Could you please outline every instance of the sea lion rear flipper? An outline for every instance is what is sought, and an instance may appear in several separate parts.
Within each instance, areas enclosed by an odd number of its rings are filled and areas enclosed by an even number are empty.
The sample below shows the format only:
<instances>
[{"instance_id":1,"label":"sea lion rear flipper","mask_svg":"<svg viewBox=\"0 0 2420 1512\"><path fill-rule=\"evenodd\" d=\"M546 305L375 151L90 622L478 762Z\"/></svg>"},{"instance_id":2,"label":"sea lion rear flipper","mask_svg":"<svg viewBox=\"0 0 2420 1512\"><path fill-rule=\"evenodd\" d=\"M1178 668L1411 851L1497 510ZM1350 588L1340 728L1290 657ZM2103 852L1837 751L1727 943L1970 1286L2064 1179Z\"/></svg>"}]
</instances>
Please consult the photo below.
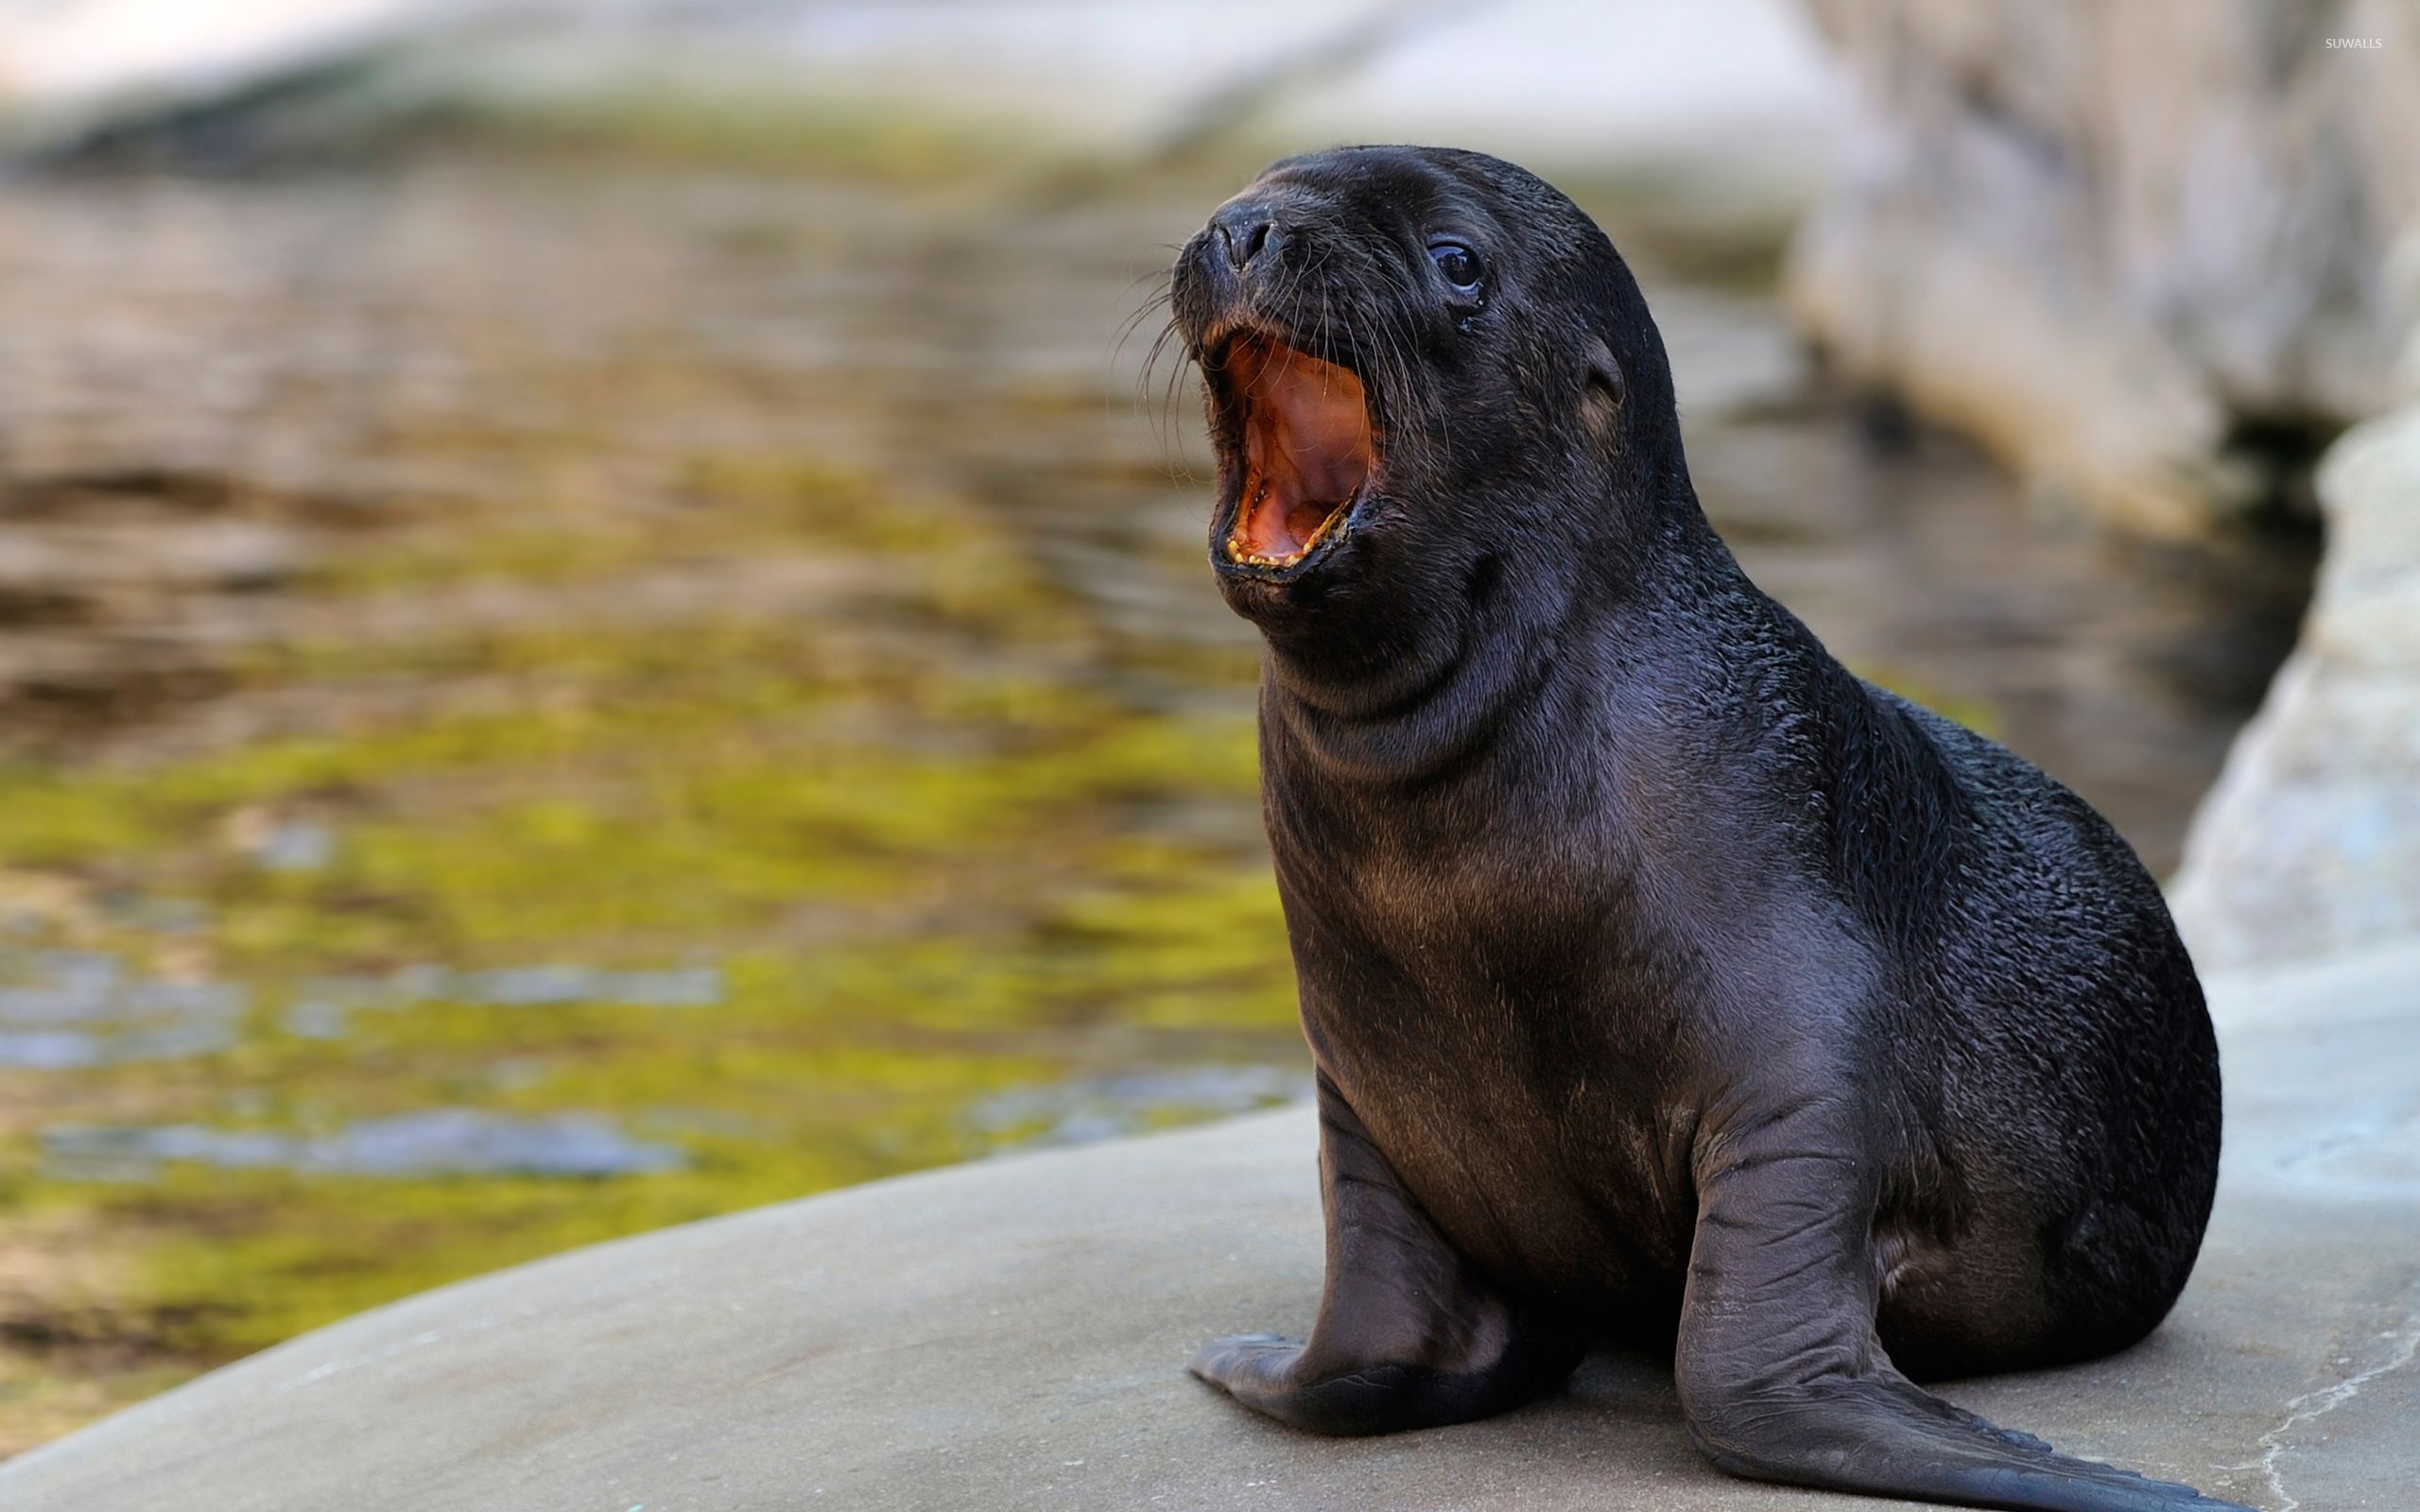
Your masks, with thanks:
<instances>
[{"instance_id":1,"label":"sea lion rear flipper","mask_svg":"<svg viewBox=\"0 0 2420 1512\"><path fill-rule=\"evenodd\" d=\"M1841 1125L1855 1112L1840 1102L1801 1100L1791 1110L1706 1141L1700 1157L1700 1207L1676 1353L1676 1375L1691 1437L1720 1469L1753 1478L1851 1492L2037 1512L2249 1512L2186 1487L2057 1453L2036 1438L2002 1430L1922 1390L1893 1367L1875 1333L1877 1283L1871 1245L1874 1162L1854 1153L1873 1146Z\"/></svg>"},{"instance_id":2,"label":"sea lion rear flipper","mask_svg":"<svg viewBox=\"0 0 2420 1512\"><path fill-rule=\"evenodd\" d=\"M1377 1434L1476 1419L1516 1406L1564 1380L1580 1357L1579 1337L1496 1296L1438 1232L1333 1084L1322 1074L1317 1088L1322 1125L1321 1178L1326 1231L1325 1282L1319 1314L1306 1345L1263 1333L1215 1341L1193 1357L1191 1372L1253 1408L1302 1429L1338 1435Z\"/></svg>"}]
</instances>

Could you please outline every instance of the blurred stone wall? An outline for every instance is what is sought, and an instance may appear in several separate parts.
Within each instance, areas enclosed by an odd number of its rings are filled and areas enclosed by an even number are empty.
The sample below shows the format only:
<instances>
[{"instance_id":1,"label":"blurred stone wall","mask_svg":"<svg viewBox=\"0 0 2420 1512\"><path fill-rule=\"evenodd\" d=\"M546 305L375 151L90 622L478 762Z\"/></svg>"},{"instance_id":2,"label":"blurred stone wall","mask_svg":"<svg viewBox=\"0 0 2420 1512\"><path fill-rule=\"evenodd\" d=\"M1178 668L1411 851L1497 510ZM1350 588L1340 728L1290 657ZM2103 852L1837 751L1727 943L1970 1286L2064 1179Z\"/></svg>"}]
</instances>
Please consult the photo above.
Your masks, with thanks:
<instances>
[{"instance_id":1,"label":"blurred stone wall","mask_svg":"<svg viewBox=\"0 0 2420 1512\"><path fill-rule=\"evenodd\" d=\"M2356 424L2324 458L2317 487L2328 541L2321 581L2299 644L2199 816L2172 891L2179 920L2204 968L2328 954L2420 933L2420 8L2394 0L1806 0L1859 83L1859 116L1840 183L1800 230L1787 276L1793 313L1852 375L1899 390L1919 409L1972 433L2020 471L2135 528L2191 533L2260 498L2256 440Z\"/></svg>"},{"instance_id":2,"label":"blurred stone wall","mask_svg":"<svg viewBox=\"0 0 2420 1512\"><path fill-rule=\"evenodd\" d=\"M2420 392L2411 404L2355 428L2329 452L2319 483L2330 540L2318 592L2297 648L2274 680L2260 713L2235 745L2220 782L2198 814L2172 897L2180 923L2204 970L2331 953L2420 934Z\"/></svg>"},{"instance_id":3,"label":"blurred stone wall","mask_svg":"<svg viewBox=\"0 0 2420 1512\"><path fill-rule=\"evenodd\" d=\"M2259 500L2267 483L2254 458L2228 455L2231 440L2329 430L2384 409L2402 334L2412 323L2420 269L2390 259L2398 231L2420 215L2420 9L2398 0L1806 0L1858 83L1862 109L1837 188L1801 229L1787 278L1793 312L1851 374L1899 389L1920 409L1973 434L2020 471L2135 528L2187 532Z\"/></svg>"}]
</instances>

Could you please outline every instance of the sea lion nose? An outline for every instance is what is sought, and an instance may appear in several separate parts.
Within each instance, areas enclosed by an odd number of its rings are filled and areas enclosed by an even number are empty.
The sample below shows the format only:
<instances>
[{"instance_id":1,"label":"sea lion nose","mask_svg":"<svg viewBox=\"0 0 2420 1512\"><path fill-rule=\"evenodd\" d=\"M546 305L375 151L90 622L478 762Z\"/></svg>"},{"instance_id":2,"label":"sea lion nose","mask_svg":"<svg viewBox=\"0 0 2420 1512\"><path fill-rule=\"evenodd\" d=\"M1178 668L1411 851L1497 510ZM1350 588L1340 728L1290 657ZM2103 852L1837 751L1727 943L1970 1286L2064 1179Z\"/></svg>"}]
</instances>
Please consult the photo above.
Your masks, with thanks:
<instances>
[{"instance_id":1,"label":"sea lion nose","mask_svg":"<svg viewBox=\"0 0 2420 1512\"><path fill-rule=\"evenodd\" d=\"M1277 223L1268 203L1254 199L1232 202L1214 214L1211 224L1223 247L1230 267L1239 274L1266 250L1277 233Z\"/></svg>"}]
</instances>

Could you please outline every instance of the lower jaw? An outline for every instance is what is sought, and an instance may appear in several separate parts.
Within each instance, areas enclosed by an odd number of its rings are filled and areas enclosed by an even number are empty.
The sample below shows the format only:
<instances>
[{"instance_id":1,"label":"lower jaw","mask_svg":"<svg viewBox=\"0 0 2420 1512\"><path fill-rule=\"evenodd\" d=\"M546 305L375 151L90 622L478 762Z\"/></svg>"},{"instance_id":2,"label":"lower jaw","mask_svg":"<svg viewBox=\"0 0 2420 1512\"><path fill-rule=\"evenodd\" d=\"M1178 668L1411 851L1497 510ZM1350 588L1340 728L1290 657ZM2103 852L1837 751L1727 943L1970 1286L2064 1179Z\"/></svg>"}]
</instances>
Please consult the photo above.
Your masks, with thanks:
<instances>
[{"instance_id":1,"label":"lower jaw","mask_svg":"<svg viewBox=\"0 0 2420 1512\"><path fill-rule=\"evenodd\" d=\"M1315 567L1339 545L1349 533L1366 494L1357 494L1327 518L1299 552L1280 558L1239 553L1230 533L1221 531L1212 549L1213 563L1222 575L1272 582L1288 581Z\"/></svg>"}]
</instances>

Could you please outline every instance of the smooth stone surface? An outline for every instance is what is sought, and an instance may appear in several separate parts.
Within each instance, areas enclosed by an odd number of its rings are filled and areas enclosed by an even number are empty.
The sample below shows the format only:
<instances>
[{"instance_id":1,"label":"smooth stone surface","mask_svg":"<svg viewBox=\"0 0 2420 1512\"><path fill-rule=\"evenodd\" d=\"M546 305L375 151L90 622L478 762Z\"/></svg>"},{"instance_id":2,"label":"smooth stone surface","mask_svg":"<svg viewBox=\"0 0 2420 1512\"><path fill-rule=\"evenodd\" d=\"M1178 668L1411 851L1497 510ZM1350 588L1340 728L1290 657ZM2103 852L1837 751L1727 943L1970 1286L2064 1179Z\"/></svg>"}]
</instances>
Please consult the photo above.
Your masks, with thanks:
<instances>
[{"instance_id":1,"label":"smooth stone surface","mask_svg":"<svg viewBox=\"0 0 2420 1512\"><path fill-rule=\"evenodd\" d=\"M2221 969L2335 952L2420 930L2420 393L2413 404L2353 429L2328 452L2317 480L2327 522L2328 552L2296 650L2274 678L2260 711L2232 747L2222 775L2198 812L2172 892L2176 918L2200 963ZM2420 386L2420 335L2414 335L2411 362Z\"/></svg>"},{"instance_id":2,"label":"smooth stone surface","mask_svg":"<svg viewBox=\"0 0 2420 1512\"><path fill-rule=\"evenodd\" d=\"M0 1468L0 1503L14 1512L399 1511L700 1512L808 1508L1269 1508L1805 1509L1894 1505L1737 1483L1703 1465L1685 1440L1665 1363L1623 1356L1590 1362L1567 1394L1488 1423L1366 1441L1316 1440L1249 1416L1184 1376L1187 1351L1215 1333L1306 1324L1321 1280L1309 1111L1301 1108L1166 1136L928 1173L585 1250L409 1299L267 1351ZM2229 1145L2218 1213L2197 1275L2175 1316L2141 1349L2088 1367L1954 1384L1953 1399L2057 1444L2273 1509L2410 1507L2420 1464L2420 940L2388 953L2214 982L2229 1085Z\"/></svg>"}]
</instances>

